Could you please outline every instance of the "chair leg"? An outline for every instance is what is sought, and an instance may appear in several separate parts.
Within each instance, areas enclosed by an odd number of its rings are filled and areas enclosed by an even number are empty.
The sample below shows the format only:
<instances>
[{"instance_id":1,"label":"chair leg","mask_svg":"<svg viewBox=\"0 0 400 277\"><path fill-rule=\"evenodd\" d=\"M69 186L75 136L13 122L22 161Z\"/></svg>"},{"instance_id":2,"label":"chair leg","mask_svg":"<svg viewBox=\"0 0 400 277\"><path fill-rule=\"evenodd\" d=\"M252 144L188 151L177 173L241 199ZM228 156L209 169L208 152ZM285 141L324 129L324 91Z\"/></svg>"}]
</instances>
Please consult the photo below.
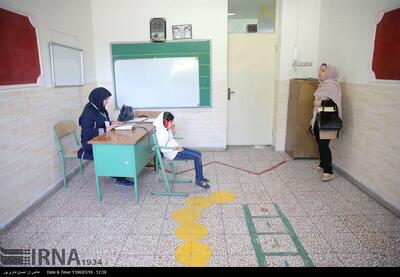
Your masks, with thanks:
<instances>
[{"instance_id":1,"label":"chair leg","mask_svg":"<svg viewBox=\"0 0 400 277\"><path fill-rule=\"evenodd\" d=\"M64 158L62 157L61 161L61 165L63 174L64 187L67 187L67 178L65 170Z\"/></svg>"},{"instance_id":2,"label":"chair leg","mask_svg":"<svg viewBox=\"0 0 400 277\"><path fill-rule=\"evenodd\" d=\"M80 163L80 173L83 174L83 164L81 159L79 159Z\"/></svg>"},{"instance_id":3,"label":"chair leg","mask_svg":"<svg viewBox=\"0 0 400 277\"><path fill-rule=\"evenodd\" d=\"M167 177L166 170L164 163L161 158L161 155L158 151L157 153L157 158L159 162L160 168L161 166L161 170L163 177L163 181L166 188L166 191L164 192L152 192L153 195L165 195L182 196L186 196L189 194L187 193L181 193L173 191L173 190L171 186Z\"/></svg>"},{"instance_id":4,"label":"chair leg","mask_svg":"<svg viewBox=\"0 0 400 277\"><path fill-rule=\"evenodd\" d=\"M175 168L173 163L170 163L170 168L173 176L173 180L174 180L178 179L176 177L176 173Z\"/></svg>"},{"instance_id":5,"label":"chair leg","mask_svg":"<svg viewBox=\"0 0 400 277\"><path fill-rule=\"evenodd\" d=\"M173 178L172 179L168 179L169 182L182 183L190 183L193 181L190 179L178 179L177 176L175 169L175 167L173 163L171 163L173 162L169 163ZM160 181L162 181L161 178Z\"/></svg>"},{"instance_id":6,"label":"chair leg","mask_svg":"<svg viewBox=\"0 0 400 277\"><path fill-rule=\"evenodd\" d=\"M100 176L95 175L97 176L95 176L96 180L96 189L98 201L101 202L102 200L102 194L100 188Z\"/></svg>"},{"instance_id":7,"label":"chair leg","mask_svg":"<svg viewBox=\"0 0 400 277\"><path fill-rule=\"evenodd\" d=\"M177 176L175 169L175 167L173 163L171 161L170 166L173 177L173 180L171 181L178 183L190 183L193 181L190 179L178 179Z\"/></svg>"},{"instance_id":8,"label":"chair leg","mask_svg":"<svg viewBox=\"0 0 400 277\"><path fill-rule=\"evenodd\" d=\"M171 192L172 191L171 187L169 183L169 181L166 174L166 169L164 163L161 161L160 163L162 175L163 175L163 180L168 192Z\"/></svg>"}]
</instances>

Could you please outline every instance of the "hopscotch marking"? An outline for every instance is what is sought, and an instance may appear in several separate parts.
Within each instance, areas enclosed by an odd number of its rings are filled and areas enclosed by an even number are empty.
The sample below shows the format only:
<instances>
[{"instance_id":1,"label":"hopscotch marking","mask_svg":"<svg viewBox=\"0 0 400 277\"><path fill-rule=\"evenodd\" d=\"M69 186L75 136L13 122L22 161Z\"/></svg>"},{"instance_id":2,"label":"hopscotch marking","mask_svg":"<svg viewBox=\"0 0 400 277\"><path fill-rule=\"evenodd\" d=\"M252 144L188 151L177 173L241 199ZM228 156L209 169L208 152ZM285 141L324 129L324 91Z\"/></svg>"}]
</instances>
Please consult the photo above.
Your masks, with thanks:
<instances>
[{"instance_id":1,"label":"hopscotch marking","mask_svg":"<svg viewBox=\"0 0 400 277\"><path fill-rule=\"evenodd\" d=\"M280 209L277 204L273 204L278 215L276 216L252 216L248 205L243 204L242 206L245 216L246 222L258 263L260 267L266 267L266 259L269 257L281 257L300 256L304 263L308 267L314 267L313 262L304 248L301 242L291 225L289 221ZM260 240L259 235L266 236L287 235L293 243L297 251L293 252L264 252ZM280 232L280 233L275 232L265 233L257 232L253 219L254 218L280 218L282 222L285 227L286 231L285 233ZM281 248L279 241L273 236L273 241L271 245L273 250ZM289 266L289 264L285 259L284 266Z\"/></svg>"}]
</instances>

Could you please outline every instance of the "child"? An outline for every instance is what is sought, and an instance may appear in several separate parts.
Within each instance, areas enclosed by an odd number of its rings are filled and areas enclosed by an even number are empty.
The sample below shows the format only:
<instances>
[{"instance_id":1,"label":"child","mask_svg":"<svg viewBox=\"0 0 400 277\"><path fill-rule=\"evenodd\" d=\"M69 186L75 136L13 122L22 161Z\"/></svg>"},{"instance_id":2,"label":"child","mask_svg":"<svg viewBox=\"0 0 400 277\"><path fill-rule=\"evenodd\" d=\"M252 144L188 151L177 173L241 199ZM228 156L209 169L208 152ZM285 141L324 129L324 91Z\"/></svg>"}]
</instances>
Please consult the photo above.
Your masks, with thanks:
<instances>
[{"instance_id":1,"label":"child","mask_svg":"<svg viewBox=\"0 0 400 277\"><path fill-rule=\"evenodd\" d=\"M173 121L174 117L171 113L166 111L159 114L155 121L153 123L156 129L156 134L159 146L174 147L174 149L161 149L162 154L163 152L164 157L170 160L194 160L195 169L196 175L196 185L206 189L210 188L209 181L208 179L204 178L203 174L202 165L201 153L199 151L187 148L184 148L178 144L174 138L175 131L175 126Z\"/></svg>"}]
</instances>

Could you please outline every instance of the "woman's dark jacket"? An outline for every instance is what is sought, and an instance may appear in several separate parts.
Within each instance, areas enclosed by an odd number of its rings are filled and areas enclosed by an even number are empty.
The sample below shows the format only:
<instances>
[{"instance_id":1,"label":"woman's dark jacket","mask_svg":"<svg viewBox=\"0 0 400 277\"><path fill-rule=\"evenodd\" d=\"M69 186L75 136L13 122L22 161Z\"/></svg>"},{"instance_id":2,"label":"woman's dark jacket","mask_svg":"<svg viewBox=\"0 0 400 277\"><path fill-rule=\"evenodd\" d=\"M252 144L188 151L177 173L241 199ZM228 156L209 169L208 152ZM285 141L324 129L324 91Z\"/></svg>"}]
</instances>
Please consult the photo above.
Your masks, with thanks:
<instances>
[{"instance_id":1,"label":"woman's dark jacket","mask_svg":"<svg viewBox=\"0 0 400 277\"><path fill-rule=\"evenodd\" d=\"M82 148L78 152L78 158L82 159L93 160L93 154L92 145L87 142L102 133L106 132L106 126L105 122L108 121L111 123L108 112L103 105L103 101L112 94L106 89L104 88L96 88L90 93L89 98L89 103L87 103L79 119L79 124L82 128L81 133L81 142Z\"/></svg>"}]
</instances>

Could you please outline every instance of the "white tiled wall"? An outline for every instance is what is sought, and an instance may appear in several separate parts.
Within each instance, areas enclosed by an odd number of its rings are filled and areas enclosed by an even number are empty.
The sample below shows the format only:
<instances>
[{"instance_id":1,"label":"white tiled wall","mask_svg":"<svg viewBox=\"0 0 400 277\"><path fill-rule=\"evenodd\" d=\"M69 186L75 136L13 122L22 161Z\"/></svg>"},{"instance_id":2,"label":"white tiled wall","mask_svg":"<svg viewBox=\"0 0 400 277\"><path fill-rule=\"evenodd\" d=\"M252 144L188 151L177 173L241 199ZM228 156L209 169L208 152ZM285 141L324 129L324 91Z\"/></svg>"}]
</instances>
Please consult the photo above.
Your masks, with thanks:
<instances>
[{"instance_id":1,"label":"white tiled wall","mask_svg":"<svg viewBox=\"0 0 400 277\"><path fill-rule=\"evenodd\" d=\"M35 88L18 91L2 92L0 99L0 128L1 132L0 141L0 155L1 159L0 168L0 193L1 197L0 206L0 229L45 193L50 188L58 183L63 177L61 169L60 158L56 145L52 129L55 123L61 120L71 119L77 121L90 92L97 84L93 83L84 87L62 88ZM71 172L79 164L75 161L67 161L66 172ZM65 141L67 147L71 145L72 140ZM81 128L77 127L77 135L79 136Z\"/></svg>"},{"instance_id":2,"label":"white tiled wall","mask_svg":"<svg viewBox=\"0 0 400 277\"><path fill-rule=\"evenodd\" d=\"M398 85L358 84L342 83L343 95L342 103L343 105L343 122L344 126L340 134L339 140L333 141L332 146L333 156L334 162L354 178L378 195L398 210L400 210L400 125L399 117L400 111L400 97Z\"/></svg>"}]
</instances>

